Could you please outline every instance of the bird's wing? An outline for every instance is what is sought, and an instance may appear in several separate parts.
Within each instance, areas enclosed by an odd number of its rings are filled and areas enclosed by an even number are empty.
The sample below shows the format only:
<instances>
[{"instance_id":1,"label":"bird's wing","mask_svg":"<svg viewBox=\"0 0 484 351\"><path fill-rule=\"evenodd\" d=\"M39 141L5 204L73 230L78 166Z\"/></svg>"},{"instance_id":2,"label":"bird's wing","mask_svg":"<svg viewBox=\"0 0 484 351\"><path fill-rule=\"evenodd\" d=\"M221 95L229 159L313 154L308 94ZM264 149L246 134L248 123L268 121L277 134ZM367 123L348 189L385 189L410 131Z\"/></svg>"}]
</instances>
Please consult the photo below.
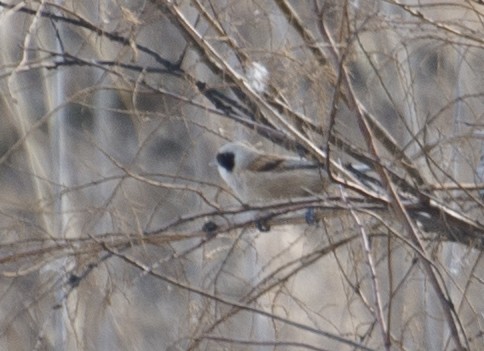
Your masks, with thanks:
<instances>
[{"instance_id":1,"label":"bird's wing","mask_svg":"<svg viewBox=\"0 0 484 351\"><path fill-rule=\"evenodd\" d=\"M271 155L262 155L262 154L252 162L247 168L249 170L253 172L287 171L305 169L316 169L321 167L316 164L303 159L287 157L282 157Z\"/></svg>"},{"instance_id":2,"label":"bird's wing","mask_svg":"<svg viewBox=\"0 0 484 351\"><path fill-rule=\"evenodd\" d=\"M254 172L266 172L273 171L277 170L280 166L285 161L284 158L274 156L270 155L266 155L260 154L261 155L248 165L247 170Z\"/></svg>"}]
</instances>

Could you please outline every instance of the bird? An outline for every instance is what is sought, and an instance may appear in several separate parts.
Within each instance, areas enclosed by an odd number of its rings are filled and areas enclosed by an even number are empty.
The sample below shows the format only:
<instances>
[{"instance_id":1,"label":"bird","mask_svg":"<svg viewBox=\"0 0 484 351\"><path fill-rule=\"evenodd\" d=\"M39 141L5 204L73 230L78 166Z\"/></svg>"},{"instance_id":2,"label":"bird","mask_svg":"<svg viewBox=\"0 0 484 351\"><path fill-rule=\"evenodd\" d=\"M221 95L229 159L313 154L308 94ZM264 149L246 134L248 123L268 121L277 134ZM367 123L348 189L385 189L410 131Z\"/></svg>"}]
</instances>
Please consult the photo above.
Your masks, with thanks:
<instances>
[{"instance_id":1,"label":"bird","mask_svg":"<svg viewBox=\"0 0 484 351\"><path fill-rule=\"evenodd\" d=\"M300 198L322 193L327 187L329 183L329 177L322 165L297 157L283 156L265 153L244 142L237 141L228 143L219 148L215 158L219 174L225 182L242 201L248 204L270 200L276 200Z\"/></svg>"}]
</instances>

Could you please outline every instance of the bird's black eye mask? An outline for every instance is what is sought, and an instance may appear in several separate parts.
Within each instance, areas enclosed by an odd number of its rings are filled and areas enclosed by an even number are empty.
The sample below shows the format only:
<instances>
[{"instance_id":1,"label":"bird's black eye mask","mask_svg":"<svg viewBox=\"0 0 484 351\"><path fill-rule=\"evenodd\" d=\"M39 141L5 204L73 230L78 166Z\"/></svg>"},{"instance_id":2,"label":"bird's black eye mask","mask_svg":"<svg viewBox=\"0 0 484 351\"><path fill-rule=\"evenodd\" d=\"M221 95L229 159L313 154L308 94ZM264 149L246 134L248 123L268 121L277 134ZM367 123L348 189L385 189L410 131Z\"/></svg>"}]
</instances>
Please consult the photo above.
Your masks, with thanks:
<instances>
[{"instance_id":1,"label":"bird's black eye mask","mask_svg":"<svg viewBox=\"0 0 484 351\"><path fill-rule=\"evenodd\" d=\"M216 159L219 165L225 169L229 172L232 172L235 165L235 156L233 152L223 152L225 153L221 153L217 154Z\"/></svg>"}]
</instances>

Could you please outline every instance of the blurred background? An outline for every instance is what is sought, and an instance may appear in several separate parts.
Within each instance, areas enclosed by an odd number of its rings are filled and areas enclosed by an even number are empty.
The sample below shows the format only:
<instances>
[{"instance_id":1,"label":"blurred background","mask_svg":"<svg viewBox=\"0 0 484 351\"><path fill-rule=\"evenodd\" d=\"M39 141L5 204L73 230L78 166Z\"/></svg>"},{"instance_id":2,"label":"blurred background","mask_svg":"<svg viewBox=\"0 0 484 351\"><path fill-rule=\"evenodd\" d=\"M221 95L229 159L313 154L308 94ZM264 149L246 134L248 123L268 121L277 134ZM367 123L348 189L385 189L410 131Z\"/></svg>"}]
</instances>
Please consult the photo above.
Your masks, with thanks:
<instances>
[{"instance_id":1,"label":"blurred background","mask_svg":"<svg viewBox=\"0 0 484 351\"><path fill-rule=\"evenodd\" d=\"M482 152L484 120L484 6L478 1L248 1L218 0L167 1L159 0L69 0L61 1L0 1L0 311L0 348L10 350L483 350L483 240L477 234L465 240L446 226L449 213L476 228L481 228L483 204L478 191L484 177L477 169ZM239 200L221 180L213 163L217 149L229 140L245 140L266 151L321 160L321 149L335 165L370 161L396 174L413 190L412 196L441 204L438 211L418 213L443 224L433 231L416 220L410 224L389 204L363 186L360 192L342 182L329 194L334 201L316 198L310 203L324 210L315 225L300 220L307 205L285 204L294 220L273 225L269 232L260 232ZM361 110L372 124L373 136L364 132ZM408 234L415 231L422 247Z\"/></svg>"}]
</instances>

